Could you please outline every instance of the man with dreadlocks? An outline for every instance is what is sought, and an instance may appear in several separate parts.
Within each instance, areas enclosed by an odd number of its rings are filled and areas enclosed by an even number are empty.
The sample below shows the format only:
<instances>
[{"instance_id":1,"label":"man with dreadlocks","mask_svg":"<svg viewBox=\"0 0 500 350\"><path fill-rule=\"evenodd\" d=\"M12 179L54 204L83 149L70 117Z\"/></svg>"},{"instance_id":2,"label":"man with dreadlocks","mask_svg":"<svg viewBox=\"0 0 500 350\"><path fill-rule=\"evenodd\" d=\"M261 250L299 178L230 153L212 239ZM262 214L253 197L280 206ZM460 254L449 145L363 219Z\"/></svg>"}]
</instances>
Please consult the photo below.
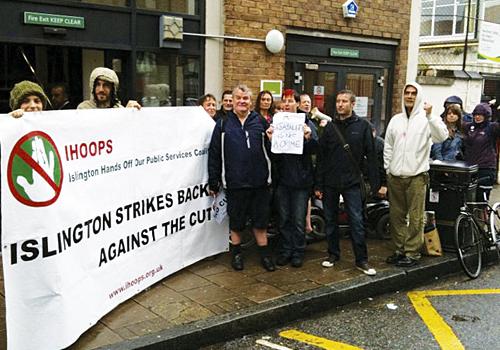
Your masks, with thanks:
<instances>
[{"instance_id":1,"label":"man with dreadlocks","mask_svg":"<svg viewBox=\"0 0 500 350\"><path fill-rule=\"evenodd\" d=\"M123 108L117 96L117 92L119 87L119 81L118 77L114 71L108 68L102 67L97 67L91 73L89 81L89 85L91 92L90 99L84 101L78 105L77 109L113 108ZM126 105L127 108L135 108L140 109L141 107L137 101L131 100Z\"/></svg>"}]
</instances>

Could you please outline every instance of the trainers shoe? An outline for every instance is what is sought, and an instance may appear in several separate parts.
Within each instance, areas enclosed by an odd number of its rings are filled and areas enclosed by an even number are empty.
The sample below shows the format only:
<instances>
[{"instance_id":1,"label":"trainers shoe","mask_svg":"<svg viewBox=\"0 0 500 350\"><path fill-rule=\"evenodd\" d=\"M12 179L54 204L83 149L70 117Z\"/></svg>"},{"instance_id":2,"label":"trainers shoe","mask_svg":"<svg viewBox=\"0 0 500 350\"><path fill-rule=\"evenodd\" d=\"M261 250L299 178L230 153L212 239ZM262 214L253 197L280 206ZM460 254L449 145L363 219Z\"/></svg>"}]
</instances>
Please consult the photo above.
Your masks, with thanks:
<instances>
[{"instance_id":1,"label":"trainers shoe","mask_svg":"<svg viewBox=\"0 0 500 350\"><path fill-rule=\"evenodd\" d=\"M244 269L243 260L242 254L237 254L232 257L231 265L234 270L239 271L243 270Z\"/></svg>"},{"instance_id":2,"label":"trainers shoe","mask_svg":"<svg viewBox=\"0 0 500 350\"><path fill-rule=\"evenodd\" d=\"M405 256L394 264L398 267L410 267L415 266L418 262L417 260L407 256Z\"/></svg>"},{"instance_id":3,"label":"trainers shoe","mask_svg":"<svg viewBox=\"0 0 500 350\"><path fill-rule=\"evenodd\" d=\"M288 256L280 255L277 260L276 263L276 264L280 266L284 266L288 264L290 261L290 257Z\"/></svg>"},{"instance_id":4,"label":"trainers shoe","mask_svg":"<svg viewBox=\"0 0 500 350\"><path fill-rule=\"evenodd\" d=\"M395 264L399 261L405 257L404 255L399 253L400 252L397 252L393 254L386 259L386 263L391 264Z\"/></svg>"},{"instance_id":5,"label":"trainers shoe","mask_svg":"<svg viewBox=\"0 0 500 350\"><path fill-rule=\"evenodd\" d=\"M275 271L275 266L273 262L271 257L267 256L266 256L262 258L261 261L262 266L269 272Z\"/></svg>"},{"instance_id":6,"label":"trainers shoe","mask_svg":"<svg viewBox=\"0 0 500 350\"><path fill-rule=\"evenodd\" d=\"M334 266L337 261L339 261L339 257L336 256L331 254L328 259L323 261L321 264L322 266L326 268L330 268Z\"/></svg>"},{"instance_id":7,"label":"trainers shoe","mask_svg":"<svg viewBox=\"0 0 500 350\"><path fill-rule=\"evenodd\" d=\"M291 266L297 268L298 268L302 267L303 263L303 259L299 257L293 257L291 260Z\"/></svg>"},{"instance_id":8,"label":"trainers shoe","mask_svg":"<svg viewBox=\"0 0 500 350\"><path fill-rule=\"evenodd\" d=\"M364 262L360 263L356 263L356 268L361 271L365 274L369 276L373 276L376 275L376 271L375 269L370 267L367 262Z\"/></svg>"}]
</instances>

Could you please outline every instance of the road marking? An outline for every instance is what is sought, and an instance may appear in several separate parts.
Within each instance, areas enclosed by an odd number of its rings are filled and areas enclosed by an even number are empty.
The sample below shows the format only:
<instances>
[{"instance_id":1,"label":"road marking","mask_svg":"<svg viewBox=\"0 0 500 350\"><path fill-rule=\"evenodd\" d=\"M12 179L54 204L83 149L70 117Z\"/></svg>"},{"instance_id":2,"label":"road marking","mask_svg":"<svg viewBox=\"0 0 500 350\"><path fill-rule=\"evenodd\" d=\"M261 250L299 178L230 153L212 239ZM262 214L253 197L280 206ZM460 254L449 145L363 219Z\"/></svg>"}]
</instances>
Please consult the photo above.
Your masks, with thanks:
<instances>
[{"instance_id":1,"label":"road marking","mask_svg":"<svg viewBox=\"0 0 500 350\"><path fill-rule=\"evenodd\" d=\"M421 291L412 291L407 294L417 312L429 329L440 346L442 350L463 350L465 349L463 345L450 327L439 314L427 297L458 295L479 295L500 294L500 289L485 289L483 290L443 290Z\"/></svg>"},{"instance_id":2,"label":"road marking","mask_svg":"<svg viewBox=\"0 0 500 350\"><path fill-rule=\"evenodd\" d=\"M257 344L268 347L272 349L279 350L293 350L293 349L270 342L266 340L260 339L256 340L256 342Z\"/></svg>"},{"instance_id":3,"label":"road marking","mask_svg":"<svg viewBox=\"0 0 500 350\"><path fill-rule=\"evenodd\" d=\"M279 333L279 335L283 337L319 347L320 348L328 350L362 350L362 349L351 345L342 343L319 337L306 333L295 330L288 330Z\"/></svg>"}]
</instances>

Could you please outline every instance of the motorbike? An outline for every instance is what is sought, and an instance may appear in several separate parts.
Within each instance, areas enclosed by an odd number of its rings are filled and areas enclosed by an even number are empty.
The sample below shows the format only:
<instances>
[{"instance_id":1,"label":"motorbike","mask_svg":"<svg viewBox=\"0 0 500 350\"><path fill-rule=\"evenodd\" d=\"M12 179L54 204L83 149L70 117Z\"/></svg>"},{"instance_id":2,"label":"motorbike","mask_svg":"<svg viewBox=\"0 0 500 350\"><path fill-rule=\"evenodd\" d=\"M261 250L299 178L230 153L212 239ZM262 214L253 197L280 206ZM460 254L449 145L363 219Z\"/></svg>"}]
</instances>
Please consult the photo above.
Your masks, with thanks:
<instances>
[{"instance_id":1,"label":"motorbike","mask_svg":"<svg viewBox=\"0 0 500 350\"><path fill-rule=\"evenodd\" d=\"M389 202L385 199L371 197L366 204L365 213L365 226L367 237L385 240L390 239L389 224ZM340 230L346 235L348 235L350 230L347 211L346 213L343 199L341 197L339 206L338 223Z\"/></svg>"}]
</instances>

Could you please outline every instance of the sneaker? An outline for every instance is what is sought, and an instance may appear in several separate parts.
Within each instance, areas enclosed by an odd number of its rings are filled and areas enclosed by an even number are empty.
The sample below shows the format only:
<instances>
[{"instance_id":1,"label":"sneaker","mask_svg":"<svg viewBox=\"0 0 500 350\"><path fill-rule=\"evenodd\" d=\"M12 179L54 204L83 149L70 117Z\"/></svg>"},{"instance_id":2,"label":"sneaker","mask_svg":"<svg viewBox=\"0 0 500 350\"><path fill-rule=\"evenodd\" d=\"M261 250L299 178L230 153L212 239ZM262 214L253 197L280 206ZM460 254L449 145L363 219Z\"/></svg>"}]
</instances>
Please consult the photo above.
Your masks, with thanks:
<instances>
[{"instance_id":1,"label":"sneaker","mask_svg":"<svg viewBox=\"0 0 500 350\"><path fill-rule=\"evenodd\" d=\"M399 261L405 257L404 255L399 253L400 252L397 252L393 254L386 259L386 263L391 264L395 264Z\"/></svg>"},{"instance_id":2,"label":"sneaker","mask_svg":"<svg viewBox=\"0 0 500 350\"><path fill-rule=\"evenodd\" d=\"M418 262L417 260L407 256L405 256L394 264L398 267L410 267L415 266Z\"/></svg>"},{"instance_id":3,"label":"sneaker","mask_svg":"<svg viewBox=\"0 0 500 350\"><path fill-rule=\"evenodd\" d=\"M243 260L242 254L237 254L232 257L231 265L234 270L239 271L243 270L244 269Z\"/></svg>"},{"instance_id":4,"label":"sneaker","mask_svg":"<svg viewBox=\"0 0 500 350\"><path fill-rule=\"evenodd\" d=\"M370 267L367 262L364 262L360 263L356 263L356 268L361 271L365 274L369 276L373 276L376 275L376 271L375 269Z\"/></svg>"},{"instance_id":5,"label":"sneaker","mask_svg":"<svg viewBox=\"0 0 500 350\"><path fill-rule=\"evenodd\" d=\"M302 267L303 263L303 259L299 257L293 257L291 260L291 266L297 268L298 268Z\"/></svg>"},{"instance_id":6,"label":"sneaker","mask_svg":"<svg viewBox=\"0 0 500 350\"><path fill-rule=\"evenodd\" d=\"M330 254L328 258L329 259L324 260L321 264L322 266L326 268L330 268L334 266L337 261L339 261L339 257L338 257L335 255Z\"/></svg>"},{"instance_id":7,"label":"sneaker","mask_svg":"<svg viewBox=\"0 0 500 350\"><path fill-rule=\"evenodd\" d=\"M275 266L273 262L271 257L267 256L266 256L262 258L261 261L262 266L269 272L275 271Z\"/></svg>"},{"instance_id":8,"label":"sneaker","mask_svg":"<svg viewBox=\"0 0 500 350\"><path fill-rule=\"evenodd\" d=\"M288 264L290 261L290 257L288 256L280 255L277 260L276 263L276 264L280 266L284 266Z\"/></svg>"}]
</instances>

